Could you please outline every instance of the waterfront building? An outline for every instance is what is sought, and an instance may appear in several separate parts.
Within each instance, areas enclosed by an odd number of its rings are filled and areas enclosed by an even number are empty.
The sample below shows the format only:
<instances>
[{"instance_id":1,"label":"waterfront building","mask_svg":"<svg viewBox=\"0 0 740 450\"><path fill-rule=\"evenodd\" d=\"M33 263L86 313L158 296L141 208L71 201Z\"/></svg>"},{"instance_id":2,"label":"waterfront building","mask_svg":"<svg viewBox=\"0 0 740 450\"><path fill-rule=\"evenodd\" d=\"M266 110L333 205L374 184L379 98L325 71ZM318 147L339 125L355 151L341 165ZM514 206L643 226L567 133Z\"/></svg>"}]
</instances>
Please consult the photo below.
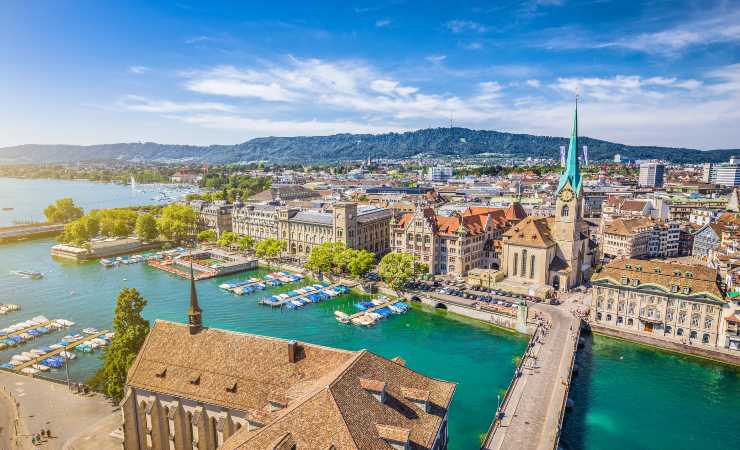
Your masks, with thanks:
<instances>
[{"instance_id":1,"label":"waterfront building","mask_svg":"<svg viewBox=\"0 0 740 450\"><path fill-rule=\"evenodd\" d=\"M203 327L194 281L192 282L188 325L156 320L128 374L121 408L123 419L124 450L157 449L191 450L238 449L244 450L421 448L435 450L445 450L448 443L448 411L456 384L431 378L407 368L401 358L389 360L365 350L349 351L294 341Z\"/></svg>"},{"instance_id":2,"label":"waterfront building","mask_svg":"<svg viewBox=\"0 0 740 450\"><path fill-rule=\"evenodd\" d=\"M178 170L170 177L170 181L173 183L192 184L196 184L202 179L202 175L195 171L187 170Z\"/></svg>"},{"instance_id":3,"label":"waterfront building","mask_svg":"<svg viewBox=\"0 0 740 450\"><path fill-rule=\"evenodd\" d=\"M677 342L689 342L710 347L721 347L724 343L722 323L724 309L727 305L724 291L719 283L717 271L706 266L653 260L621 259L607 264L602 270L592 276L591 282L593 286L590 319L594 324L615 330L645 335L658 339Z\"/></svg>"},{"instance_id":4,"label":"waterfront building","mask_svg":"<svg viewBox=\"0 0 740 450\"><path fill-rule=\"evenodd\" d=\"M327 242L341 242L351 248L364 249L380 255L387 253L390 249L389 227L393 214L391 210L372 206L360 206L351 202L338 202L333 205L331 210L307 210L275 205L258 205L248 204L234 210L233 221L233 230L238 234L251 237L257 241L270 238L286 241L288 254L303 257L307 256L314 246Z\"/></svg>"},{"instance_id":5,"label":"waterfront building","mask_svg":"<svg viewBox=\"0 0 740 450\"><path fill-rule=\"evenodd\" d=\"M197 215L197 229L200 231L210 229L215 230L218 236L227 231L232 231L232 212L233 206L224 200L218 200L212 203L199 200L194 200L189 203Z\"/></svg>"},{"instance_id":6,"label":"waterfront building","mask_svg":"<svg viewBox=\"0 0 740 450\"><path fill-rule=\"evenodd\" d=\"M645 161L640 163L639 177L639 181L638 183L640 187L647 187L658 188L663 187L665 170L665 165L656 161Z\"/></svg>"},{"instance_id":7,"label":"waterfront building","mask_svg":"<svg viewBox=\"0 0 740 450\"><path fill-rule=\"evenodd\" d=\"M675 257L679 255L680 228L679 223L659 221L646 217L630 219L615 219L609 225L605 227L599 240L602 245L602 254L604 259L609 260L623 257L634 258L660 258Z\"/></svg>"},{"instance_id":8,"label":"waterfront building","mask_svg":"<svg viewBox=\"0 0 740 450\"><path fill-rule=\"evenodd\" d=\"M587 278L592 263L593 249L588 233L588 227L583 218L583 186L578 159L578 130L576 109L565 168L555 191L555 217L543 217L529 216L503 234L500 273L496 276L497 285L504 289L514 292L543 296L554 290L566 290L582 284Z\"/></svg>"},{"instance_id":9,"label":"waterfront building","mask_svg":"<svg viewBox=\"0 0 740 450\"><path fill-rule=\"evenodd\" d=\"M669 215L669 209L667 203L663 198L657 197L646 199L633 198L620 195L621 196L611 196L606 200L602 206L601 223L601 231L616 219L621 218L631 219L632 218L643 218L668 219Z\"/></svg>"},{"instance_id":10,"label":"waterfront building","mask_svg":"<svg viewBox=\"0 0 740 450\"><path fill-rule=\"evenodd\" d=\"M421 262L428 265L430 274L449 274L464 277L471 268L491 268L498 265L498 255L495 248L495 243L510 226L524 218L526 214L519 204L514 203L507 208L469 207L462 211L456 211L448 215L440 215L431 207L419 208L413 213L406 213L397 221L391 223L391 243L393 251L409 253L413 255Z\"/></svg>"}]
</instances>

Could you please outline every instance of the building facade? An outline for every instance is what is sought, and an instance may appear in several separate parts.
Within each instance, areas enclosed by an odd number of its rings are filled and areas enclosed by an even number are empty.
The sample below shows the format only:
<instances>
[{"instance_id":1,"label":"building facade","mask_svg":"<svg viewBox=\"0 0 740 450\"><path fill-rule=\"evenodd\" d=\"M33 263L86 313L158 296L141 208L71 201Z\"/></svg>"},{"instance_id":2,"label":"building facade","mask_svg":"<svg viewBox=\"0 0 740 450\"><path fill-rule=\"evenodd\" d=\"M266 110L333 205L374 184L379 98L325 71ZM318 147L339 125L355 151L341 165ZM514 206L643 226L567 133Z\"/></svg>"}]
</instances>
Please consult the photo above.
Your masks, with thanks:
<instances>
[{"instance_id":1,"label":"building facade","mask_svg":"<svg viewBox=\"0 0 740 450\"><path fill-rule=\"evenodd\" d=\"M605 260L610 260L620 258L666 258L679 256L681 229L679 223L659 221L648 218L637 218L635 219L616 219L603 230L600 241L602 248L602 255Z\"/></svg>"},{"instance_id":2,"label":"building facade","mask_svg":"<svg viewBox=\"0 0 740 450\"><path fill-rule=\"evenodd\" d=\"M665 165L659 162L653 161L649 161L640 163L639 179L638 183L640 187L651 187L658 188L663 187L665 170Z\"/></svg>"},{"instance_id":3,"label":"building facade","mask_svg":"<svg viewBox=\"0 0 740 450\"><path fill-rule=\"evenodd\" d=\"M608 264L598 273L592 276L592 300L590 319L593 323L606 327L675 342L689 342L710 347L723 347L725 342L723 318L723 309L726 305L725 295L719 284L716 270L700 265L691 265L652 260L622 259Z\"/></svg>"},{"instance_id":4,"label":"building facade","mask_svg":"<svg viewBox=\"0 0 740 450\"><path fill-rule=\"evenodd\" d=\"M229 204L223 200L219 200L212 203L206 202L200 200L196 200L189 203L197 215L197 227L199 231L210 229L214 229L219 237L223 232L232 231L232 215L233 205Z\"/></svg>"},{"instance_id":5,"label":"building facade","mask_svg":"<svg viewBox=\"0 0 740 450\"><path fill-rule=\"evenodd\" d=\"M411 253L421 262L428 265L430 274L449 274L463 277L471 268L487 268L498 267L498 254L495 248L495 243L509 227L526 216L519 204L513 204L508 208L470 207L460 212L456 212L448 216L440 215L432 208L419 208L413 213L405 214L391 225L392 251Z\"/></svg>"}]
</instances>

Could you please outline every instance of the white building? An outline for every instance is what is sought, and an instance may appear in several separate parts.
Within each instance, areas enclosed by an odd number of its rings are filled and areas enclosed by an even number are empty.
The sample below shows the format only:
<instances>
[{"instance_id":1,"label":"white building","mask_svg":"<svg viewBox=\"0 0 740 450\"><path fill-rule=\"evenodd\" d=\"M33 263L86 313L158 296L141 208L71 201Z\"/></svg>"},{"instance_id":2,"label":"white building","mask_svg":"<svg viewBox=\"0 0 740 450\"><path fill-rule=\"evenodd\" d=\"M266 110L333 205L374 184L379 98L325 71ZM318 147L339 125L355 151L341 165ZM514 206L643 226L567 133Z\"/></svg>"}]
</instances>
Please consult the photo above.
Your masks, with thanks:
<instances>
[{"instance_id":1,"label":"white building","mask_svg":"<svg viewBox=\"0 0 740 450\"><path fill-rule=\"evenodd\" d=\"M436 182L445 182L453 176L453 171L451 167L443 166L435 166L429 168L428 175L428 180Z\"/></svg>"},{"instance_id":2,"label":"white building","mask_svg":"<svg viewBox=\"0 0 740 450\"><path fill-rule=\"evenodd\" d=\"M664 182L665 166L664 164L654 161L646 161L640 163L639 186L644 187L662 187Z\"/></svg>"},{"instance_id":3,"label":"white building","mask_svg":"<svg viewBox=\"0 0 740 450\"><path fill-rule=\"evenodd\" d=\"M717 184L731 187L740 186L740 160L735 157L731 157L729 163L719 164L718 165L709 163L704 164L703 169L703 181L707 183Z\"/></svg>"}]
</instances>

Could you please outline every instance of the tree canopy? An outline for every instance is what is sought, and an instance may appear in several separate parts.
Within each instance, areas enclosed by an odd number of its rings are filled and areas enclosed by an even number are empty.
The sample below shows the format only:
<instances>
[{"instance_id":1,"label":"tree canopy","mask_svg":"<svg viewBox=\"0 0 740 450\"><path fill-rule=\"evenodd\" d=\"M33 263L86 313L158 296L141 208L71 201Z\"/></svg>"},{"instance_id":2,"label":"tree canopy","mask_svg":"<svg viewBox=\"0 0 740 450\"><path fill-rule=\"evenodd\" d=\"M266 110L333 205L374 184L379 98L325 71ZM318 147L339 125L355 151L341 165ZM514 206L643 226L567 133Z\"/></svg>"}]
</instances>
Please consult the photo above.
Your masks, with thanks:
<instances>
[{"instance_id":1,"label":"tree canopy","mask_svg":"<svg viewBox=\"0 0 740 450\"><path fill-rule=\"evenodd\" d=\"M238 239L238 235L233 232L227 231L222 233L217 242L219 246L224 247L228 247L232 244L236 243Z\"/></svg>"},{"instance_id":2,"label":"tree canopy","mask_svg":"<svg viewBox=\"0 0 740 450\"><path fill-rule=\"evenodd\" d=\"M103 392L118 403L123 397L127 373L138 353L149 331L150 326L148 321L144 320L141 314L147 302L135 288L124 288L120 293L117 299L113 324L114 336L110 345L103 355L103 365L91 381L93 387Z\"/></svg>"},{"instance_id":3,"label":"tree canopy","mask_svg":"<svg viewBox=\"0 0 740 450\"><path fill-rule=\"evenodd\" d=\"M366 250L359 250L346 247L345 243L335 242L327 242L313 247L310 253L305 267L315 272L322 273L343 273L348 271L351 275L357 277L361 276L370 270L373 266L375 262L375 254Z\"/></svg>"},{"instance_id":4,"label":"tree canopy","mask_svg":"<svg viewBox=\"0 0 740 450\"><path fill-rule=\"evenodd\" d=\"M421 273L421 269L426 265L417 264L416 271L414 265L417 258L408 253L396 252L392 252L387 254L381 259L378 272L382 280L387 284L395 289L399 289L416 275Z\"/></svg>"},{"instance_id":5,"label":"tree canopy","mask_svg":"<svg viewBox=\"0 0 740 450\"><path fill-rule=\"evenodd\" d=\"M77 219L83 216L83 212L82 208L76 206L72 198L63 198L56 201L44 209L44 214L49 222L58 223L67 223Z\"/></svg>"},{"instance_id":6,"label":"tree canopy","mask_svg":"<svg viewBox=\"0 0 740 450\"><path fill-rule=\"evenodd\" d=\"M136 222L135 232L139 239L146 241L154 241L159 235L159 231L155 217L151 214L145 213L139 215Z\"/></svg>"},{"instance_id":7,"label":"tree canopy","mask_svg":"<svg viewBox=\"0 0 740 450\"><path fill-rule=\"evenodd\" d=\"M197 238L198 242L208 242L212 243L217 241L218 237L215 230L211 229L207 229L202 231L198 233Z\"/></svg>"},{"instance_id":8,"label":"tree canopy","mask_svg":"<svg viewBox=\"0 0 740 450\"><path fill-rule=\"evenodd\" d=\"M191 236L194 232L197 217L196 213L191 206L187 205L174 203L163 208L161 216L158 221L159 228L162 234L168 239L179 243Z\"/></svg>"},{"instance_id":9,"label":"tree canopy","mask_svg":"<svg viewBox=\"0 0 740 450\"><path fill-rule=\"evenodd\" d=\"M278 240L278 239L269 238L258 242L255 246L255 253L257 257L265 259L269 261L274 259L278 257L285 249L287 245L285 241Z\"/></svg>"}]
</instances>

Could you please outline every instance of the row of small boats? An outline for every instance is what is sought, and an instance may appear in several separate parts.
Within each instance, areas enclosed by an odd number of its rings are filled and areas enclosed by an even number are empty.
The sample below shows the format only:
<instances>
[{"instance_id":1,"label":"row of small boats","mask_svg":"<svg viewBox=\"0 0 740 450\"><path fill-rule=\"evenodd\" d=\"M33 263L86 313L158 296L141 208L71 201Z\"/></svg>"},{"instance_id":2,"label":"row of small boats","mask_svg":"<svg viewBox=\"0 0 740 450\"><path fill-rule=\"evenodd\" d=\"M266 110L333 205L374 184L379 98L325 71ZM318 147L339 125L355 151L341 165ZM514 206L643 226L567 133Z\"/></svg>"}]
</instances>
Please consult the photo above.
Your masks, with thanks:
<instances>
[{"instance_id":1,"label":"row of small boats","mask_svg":"<svg viewBox=\"0 0 740 450\"><path fill-rule=\"evenodd\" d=\"M269 306L284 307L288 309L297 309L312 303L316 303L345 294L349 292L349 288L343 285L338 285L331 287L325 284L317 284L306 286L281 294L277 294L264 299L260 300L260 304L264 304Z\"/></svg>"},{"instance_id":2,"label":"row of small boats","mask_svg":"<svg viewBox=\"0 0 740 450\"><path fill-rule=\"evenodd\" d=\"M107 268L112 268L121 265L137 264L140 263L153 260L160 260L169 257L178 256L186 252L186 248L178 247L179 248L155 252L150 252L128 256L121 256L113 258L104 258L100 259L100 264Z\"/></svg>"},{"instance_id":3,"label":"row of small boats","mask_svg":"<svg viewBox=\"0 0 740 450\"><path fill-rule=\"evenodd\" d=\"M49 320L43 316L38 316L34 318L0 330L0 351L9 348L15 347L24 343L32 340L39 336L48 334L55 331L73 326L75 323L64 319Z\"/></svg>"},{"instance_id":4,"label":"row of small boats","mask_svg":"<svg viewBox=\"0 0 740 450\"><path fill-rule=\"evenodd\" d=\"M235 283L224 283L219 286L220 288L239 295L250 294L256 291L263 290L269 286L273 287L302 280L304 276L300 274L293 274L286 272L275 272L265 276L263 279L253 277L248 280Z\"/></svg>"},{"instance_id":5,"label":"row of small boats","mask_svg":"<svg viewBox=\"0 0 740 450\"><path fill-rule=\"evenodd\" d=\"M350 324L364 326L371 326L395 314L402 314L408 311L409 305L401 301L391 300L384 296L380 296L372 300L360 302L354 305L360 312L350 315L342 311L335 311L335 317L338 322L345 324Z\"/></svg>"},{"instance_id":6,"label":"row of small boats","mask_svg":"<svg viewBox=\"0 0 740 450\"><path fill-rule=\"evenodd\" d=\"M76 342L83 341L74 347L75 350L89 353L99 348L105 347L109 344L115 333L106 333L97 337L93 337L85 340L85 334L89 335L92 330L97 334L97 330L91 329L85 329L82 334L77 334L64 336L59 342L51 345L37 348L11 356L10 360L4 364L0 364L0 368L5 369L15 369L21 366L27 365L29 362L36 361L35 363L21 369L19 372L30 375L34 375L40 372L46 372L52 369L64 367L70 361L76 359L76 354L64 349Z\"/></svg>"},{"instance_id":7,"label":"row of small boats","mask_svg":"<svg viewBox=\"0 0 740 450\"><path fill-rule=\"evenodd\" d=\"M20 310L20 306L16 304L0 304L0 315L5 315L12 312L18 311Z\"/></svg>"}]
</instances>

